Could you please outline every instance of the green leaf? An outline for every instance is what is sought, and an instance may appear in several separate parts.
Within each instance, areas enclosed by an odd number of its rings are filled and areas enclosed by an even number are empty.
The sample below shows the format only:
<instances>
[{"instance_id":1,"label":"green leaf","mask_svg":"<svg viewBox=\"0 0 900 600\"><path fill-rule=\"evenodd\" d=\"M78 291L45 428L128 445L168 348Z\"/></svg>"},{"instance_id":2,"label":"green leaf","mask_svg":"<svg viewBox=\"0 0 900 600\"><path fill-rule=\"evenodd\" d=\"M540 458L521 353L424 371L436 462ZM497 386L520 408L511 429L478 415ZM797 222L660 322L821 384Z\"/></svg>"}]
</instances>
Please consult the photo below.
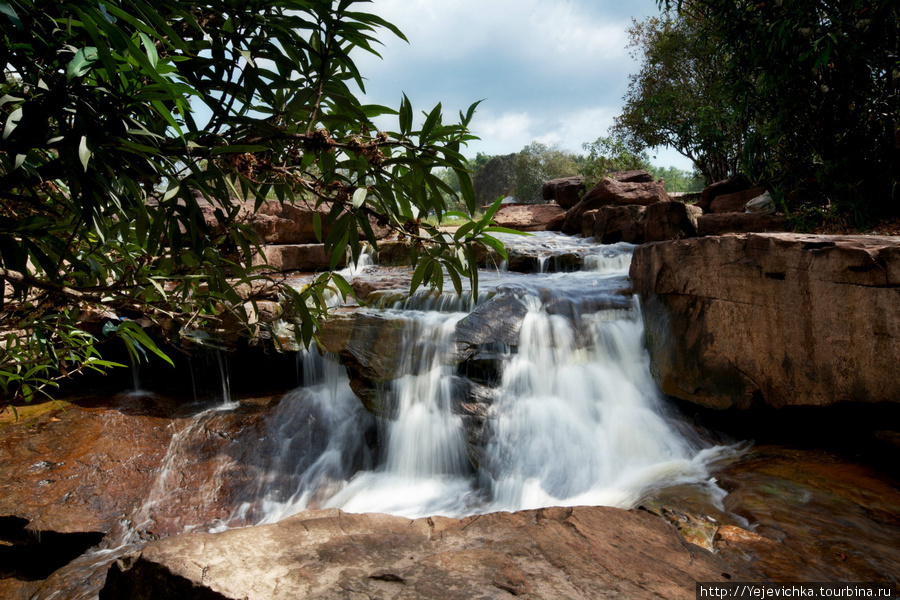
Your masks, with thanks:
<instances>
[{"instance_id":1,"label":"green leaf","mask_svg":"<svg viewBox=\"0 0 900 600\"><path fill-rule=\"evenodd\" d=\"M158 63L158 53L156 47L150 38L144 32L138 32L146 52L150 65L155 69Z\"/></svg>"},{"instance_id":2,"label":"green leaf","mask_svg":"<svg viewBox=\"0 0 900 600\"><path fill-rule=\"evenodd\" d=\"M322 228L321 213L318 211L313 211L313 225L315 237L318 242L322 244Z\"/></svg>"},{"instance_id":3,"label":"green leaf","mask_svg":"<svg viewBox=\"0 0 900 600\"><path fill-rule=\"evenodd\" d=\"M21 20L15 11L9 3L5 1L0 1L0 14L6 15L12 22L15 28L20 31L24 31L24 26Z\"/></svg>"},{"instance_id":4,"label":"green leaf","mask_svg":"<svg viewBox=\"0 0 900 600\"><path fill-rule=\"evenodd\" d=\"M421 285L428 269L432 264L433 259L427 256L419 260L412 277L410 287L410 294L414 293Z\"/></svg>"},{"instance_id":5,"label":"green leaf","mask_svg":"<svg viewBox=\"0 0 900 600\"><path fill-rule=\"evenodd\" d=\"M400 133L405 136L411 132L413 115L411 103L404 92L399 113Z\"/></svg>"},{"instance_id":6,"label":"green leaf","mask_svg":"<svg viewBox=\"0 0 900 600\"><path fill-rule=\"evenodd\" d=\"M68 63L66 70L66 76L68 81L72 81L72 79L83 76L88 73L98 59L99 55L97 48L93 46L82 48L76 51L75 55L72 60Z\"/></svg>"}]
</instances>

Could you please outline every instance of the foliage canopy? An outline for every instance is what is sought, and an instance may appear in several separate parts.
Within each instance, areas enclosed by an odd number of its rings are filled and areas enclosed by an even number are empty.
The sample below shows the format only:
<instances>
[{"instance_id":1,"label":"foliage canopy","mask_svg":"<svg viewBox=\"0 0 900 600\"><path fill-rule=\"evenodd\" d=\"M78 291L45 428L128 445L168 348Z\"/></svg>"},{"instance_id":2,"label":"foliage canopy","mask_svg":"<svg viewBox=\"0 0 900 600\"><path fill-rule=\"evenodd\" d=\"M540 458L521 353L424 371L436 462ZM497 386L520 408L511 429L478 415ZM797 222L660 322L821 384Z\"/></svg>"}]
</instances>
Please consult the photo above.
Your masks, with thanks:
<instances>
[{"instance_id":1,"label":"foliage canopy","mask_svg":"<svg viewBox=\"0 0 900 600\"><path fill-rule=\"evenodd\" d=\"M746 133L742 156L743 168L753 179L763 179L779 191L788 209L803 209L803 205L824 206L845 219L860 225L873 216L900 213L900 16L900 4L890 0L841 0L834 2L813 2L806 0L739 1L703 0L660 0L661 7L678 9L689 21L699 25L692 37L713 45L717 56L724 57L720 74L727 87L725 99L733 115L724 123L743 123Z\"/></svg>"},{"instance_id":2,"label":"foliage canopy","mask_svg":"<svg viewBox=\"0 0 900 600\"><path fill-rule=\"evenodd\" d=\"M459 290L466 276L476 285L472 241L503 248L490 234L490 214L466 224L455 237L445 238L418 219L431 211L441 218L446 212L445 194L474 214L474 194L460 147L473 138L467 129L476 105L461 113L459 123L445 123L440 104L418 118L405 95L397 108L361 104L350 87L365 85L350 52L377 52L377 33L403 34L380 17L356 10L362 0L203 0L66 0L58 2L0 1L0 58L8 78L0 102L0 387L7 397L30 397L76 371L109 368L98 349L101 337L83 332L79 318L92 313L110 317L103 333L124 340L135 359L148 350L162 354L134 319L157 324L173 336L197 326L217 327L234 317L244 329L252 323L257 291L279 283L250 265L257 239L237 218L243 209L257 209L266 198L327 208L327 217L315 223L335 267L347 251L357 258L363 240L376 244L371 222L392 228L410 241L416 267L413 284L441 285L445 272ZM329 286L344 295L352 291L339 274L328 272L303 290L278 285L283 300L292 304L299 339L310 340ZM372 120L383 115L395 115L397 131L379 131ZM461 186L453 191L434 171L454 170Z\"/></svg>"},{"instance_id":3,"label":"foliage canopy","mask_svg":"<svg viewBox=\"0 0 900 600\"><path fill-rule=\"evenodd\" d=\"M729 97L731 81L724 77L725 54L713 39L702 34L702 24L688 13L670 13L660 17L651 17L642 22L634 21L628 32L633 56L642 61L640 70L631 76L622 114L617 118L611 132L616 139L623 141L632 152L638 153L647 148L669 145L692 162L708 183L733 176L740 167L746 123L732 106Z\"/></svg>"}]
</instances>

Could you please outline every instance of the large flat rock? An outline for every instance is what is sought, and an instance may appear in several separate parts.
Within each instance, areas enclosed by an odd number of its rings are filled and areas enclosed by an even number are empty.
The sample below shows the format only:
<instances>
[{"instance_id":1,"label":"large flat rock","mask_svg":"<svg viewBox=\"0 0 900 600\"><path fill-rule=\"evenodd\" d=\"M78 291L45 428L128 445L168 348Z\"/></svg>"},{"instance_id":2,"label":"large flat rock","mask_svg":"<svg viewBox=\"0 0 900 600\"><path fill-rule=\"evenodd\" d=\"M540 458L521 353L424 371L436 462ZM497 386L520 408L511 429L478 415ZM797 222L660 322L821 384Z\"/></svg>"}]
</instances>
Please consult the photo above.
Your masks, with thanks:
<instances>
[{"instance_id":1,"label":"large flat rock","mask_svg":"<svg viewBox=\"0 0 900 600\"><path fill-rule=\"evenodd\" d=\"M167 538L148 545L139 555L124 558L112 567L100 600L139 599L161 597L258 600L355 598L438 599L564 598L693 599L696 581L725 581L730 569L720 558L680 538L675 529L650 513L601 507L556 508L475 516L460 520L438 517L413 520L379 514L347 514L336 510L308 511L277 524L229 531L219 534L190 534Z\"/></svg>"},{"instance_id":2,"label":"large flat rock","mask_svg":"<svg viewBox=\"0 0 900 600\"><path fill-rule=\"evenodd\" d=\"M839 402L900 402L900 379L896 376L900 351L900 238L884 236L822 236L782 233L761 234L738 234L647 244L636 249L631 269L632 282L641 299L653 375L666 394L715 409L800 405L823 406Z\"/></svg>"}]
</instances>

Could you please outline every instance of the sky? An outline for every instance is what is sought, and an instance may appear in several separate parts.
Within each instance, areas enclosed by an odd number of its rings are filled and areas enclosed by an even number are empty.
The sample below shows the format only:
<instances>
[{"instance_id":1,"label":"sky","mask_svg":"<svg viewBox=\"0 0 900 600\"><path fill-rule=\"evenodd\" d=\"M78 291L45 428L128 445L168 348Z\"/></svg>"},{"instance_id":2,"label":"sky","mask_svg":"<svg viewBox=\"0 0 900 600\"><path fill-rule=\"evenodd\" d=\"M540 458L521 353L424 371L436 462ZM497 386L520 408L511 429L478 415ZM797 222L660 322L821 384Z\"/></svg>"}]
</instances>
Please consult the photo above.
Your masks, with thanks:
<instances>
[{"instance_id":1,"label":"sky","mask_svg":"<svg viewBox=\"0 0 900 600\"><path fill-rule=\"evenodd\" d=\"M469 128L482 140L470 143L464 154L473 158L479 151L491 155L516 153L533 140L583 154L582 145L605 135L622 108L630 74L637 71L640 64L629 55L627 30L633 17L639 20L659 14L655 0L375 0L370 4L358 6L357 10L373 13L396 25L408 38L409 44L385 31L379 33L381 59L363 52L353 57L366 81L365 102L398 107L405 92L418 115L441 102L448 122L475 101L483 99ZM660 148L649 151L653 165L691 170L691 162L673 150Z\"/></svg>"}]
</instances>

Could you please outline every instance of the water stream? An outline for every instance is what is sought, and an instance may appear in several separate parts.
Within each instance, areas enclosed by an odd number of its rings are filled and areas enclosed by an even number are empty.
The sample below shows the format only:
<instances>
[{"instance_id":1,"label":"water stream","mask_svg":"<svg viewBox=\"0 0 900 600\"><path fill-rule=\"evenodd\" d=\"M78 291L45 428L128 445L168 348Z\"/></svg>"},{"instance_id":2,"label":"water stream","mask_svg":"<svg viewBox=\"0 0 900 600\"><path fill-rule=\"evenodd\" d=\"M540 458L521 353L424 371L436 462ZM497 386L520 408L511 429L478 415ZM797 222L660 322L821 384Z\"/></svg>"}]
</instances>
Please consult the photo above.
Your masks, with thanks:
<instances>
[{"instance_id":1,"label":"water stream","mask_svg":"<svg viewBox=\"0 0 900 600\"><path fill-rule=\"evenodd\" d=\"M732 450L704 445L668 413L650 376L640 314L627 277L631 245L599 246L574 238L546 234L524 242L549 249L540 264L553 265L553 252L581 254L582 271L533 274L484 272L479 297L425 294L399 300L378 311L403 328L401 373L381 391L389 413L379 418L366 411L351 389L346 370L331 357L308 351L301 359L303 386L285 395L256 432L231 444L241 451L224 451L204 458L209 476L186 505L217 501L232 469L254 473L230 493L226 512L213 519L202 511L175 517L177 531L219 531L232 527L275 522L308 508L335 507L351 512L379 512L414 517L437 515L453 516L558 505L609 505L631 509L653 490L684 483L713 487L707 466ZM167 503L176 501L185 469L195 468L185 449L213 420L238 409L223 369L223 401L196 414L175 435L153 490L142 507L123 521L123 530L95 559L93 569L140 543ZM496 380L472 382L458 366L457 325L476 307L500 296L515 298L523 313L517 342L492 347L498 367Z\"/></svg>"}]
</instances>

